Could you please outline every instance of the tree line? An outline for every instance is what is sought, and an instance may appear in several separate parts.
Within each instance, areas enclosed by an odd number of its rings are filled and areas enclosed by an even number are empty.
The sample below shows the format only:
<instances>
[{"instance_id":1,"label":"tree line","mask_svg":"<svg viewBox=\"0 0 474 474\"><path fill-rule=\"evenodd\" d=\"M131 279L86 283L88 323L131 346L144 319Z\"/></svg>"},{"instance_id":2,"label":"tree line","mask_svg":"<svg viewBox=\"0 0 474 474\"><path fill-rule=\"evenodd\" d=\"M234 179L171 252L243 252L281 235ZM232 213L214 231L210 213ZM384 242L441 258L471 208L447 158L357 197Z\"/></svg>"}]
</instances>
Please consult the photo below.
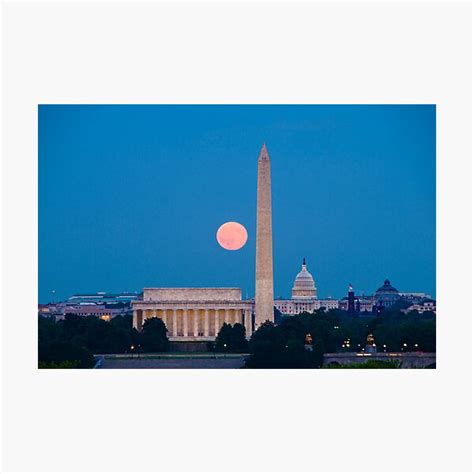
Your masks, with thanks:
<instances>
[{"instance_id":1,"label":"tree line","mask_svg":"<svg viewBox=\"0 0 474 474\"><path fill-rule=\"evenodd\" d=\"M38 359L40 368L70 368L71 364L76 368L86 368L93 367L95 363L93 354L128 353L133 353L140 350L152 352L162 352L168 350L169 344L164 323L159 318L154 318L145 322L142 333L133 328L131 315L118 315L109 321L105 321L96 316L80 316L73 314L66 314L64 319L55 322L55 318L39 316L38 321Z\"/></svg>"},{"instance_id":2,"label":"tree line","mask_svg":"<svg viewBox=\"0 0 474 474\"><path fill-rule=\"evenodd\" d=\"M170 347L166 326L160 318L147 318L140 333L133 327L131 315L119 315L109 321L105 321L96 316L80 316L73 314L66 314L64 318L55 322L54 317L48 317L38 316L38 368L88 368L93 367L95 363L94 354L128 353L132 354L165 352L169 351ZM245 336L245 327L240 324L224 324L213 343L209 349L218 352L244 352L248 350L248 343Z\"/></svg>"},{"instance_id":3,"label":"tree line","mask_svg":"<svg viewBox=\"0 0 474 474\"><path fill-rule=\"evenodd\" d=\"M238 324L224 324L209 349L216 352L249 353L245 363L247 368L316 368L322 366L323 354L329 352L358 352L364 350L369 333L373 335L378 351L392 352L409 351L436 352L436 333L435 314L427 313L419 314L415 312L406 314L398 310L384 312L382 316L351 316L346 312L338 310L325 311L319 310L311 314L305 313L293 316L278 315L277 323L266 322L258 328L247 342L244 325ZM40 316L38 326L38 353L39 367L86 368L95 366L94 354L125 353L148 353L169 351L170 347L166 327L160 318L152 318L145 320L141 333L132 327L132 315L120 315L107 322L95 316L82 316L67 314L63 320L56 321L52 318Z\"/></svg>"},{"instance_id":4,"label":"tree line","mask_svg":"<svg viewBox=\"0 0 474 474\"><path fill-rule=\"evenodd\" d=\"M378 352L436 352L436 325L434 313L428 312L420 314L416 312L404 313L398 310L387 310L380 316L349 315L346 311L336 310L325 311L319 310L311 314L305 313L293 316L280 316L277 324L266 322L255 331L249 341L250 356L247 360L246 367L253 368L322 368L324 353L349 352L360 352L365 350L368 334L373 335Z\"/></svg>"}]
</instances>

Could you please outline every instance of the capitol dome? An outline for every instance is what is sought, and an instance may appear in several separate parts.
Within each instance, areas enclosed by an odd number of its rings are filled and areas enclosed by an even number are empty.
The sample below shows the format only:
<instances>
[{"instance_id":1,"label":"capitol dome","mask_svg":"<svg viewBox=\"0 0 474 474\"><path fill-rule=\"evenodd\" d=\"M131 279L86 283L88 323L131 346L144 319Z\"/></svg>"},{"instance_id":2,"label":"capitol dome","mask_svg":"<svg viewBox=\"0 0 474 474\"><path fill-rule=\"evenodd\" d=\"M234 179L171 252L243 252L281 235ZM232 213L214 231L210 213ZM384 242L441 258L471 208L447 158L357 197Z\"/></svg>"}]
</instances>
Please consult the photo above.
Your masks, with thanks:
<instances>
[{"instance_id":1,"label":"capitol dome","mask_svg":"<svg viewBox=\"0 0 474 474\"><path fill-rule=\"evenodd\" d=\"M303 298L317 298L317 291L314 280L312 275L308 272L306 264L305 259L303 259L302 269L295 278L294 285L292 289L292 299Z\"/></svg>"}]
</instances>

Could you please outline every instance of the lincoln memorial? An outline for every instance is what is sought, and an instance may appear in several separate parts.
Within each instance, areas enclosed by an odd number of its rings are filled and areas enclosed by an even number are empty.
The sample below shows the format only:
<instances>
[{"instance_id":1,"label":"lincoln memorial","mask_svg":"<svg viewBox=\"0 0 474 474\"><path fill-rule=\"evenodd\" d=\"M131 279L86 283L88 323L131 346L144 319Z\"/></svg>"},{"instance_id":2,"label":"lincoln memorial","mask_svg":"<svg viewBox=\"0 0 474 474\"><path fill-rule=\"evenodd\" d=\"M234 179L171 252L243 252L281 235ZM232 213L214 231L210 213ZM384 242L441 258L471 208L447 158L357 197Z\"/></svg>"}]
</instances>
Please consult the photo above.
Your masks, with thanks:
<instances>
[{"instance_id":1,"label":"lincoln memorial","mask_svg":"<svg viewBox=\"0 0 474 474\"><path fill-rule=\"evenodd\" d=\"M145 319L155 317L162 319L167 328L170 341L203 341L214 340L224 323L234 324L239 323L245 326L247 339L253 333L252 310L253 302L249 300L242 300L242 293L240 288L144 288L143 293L143 298L132 302L133 312L133 326L140 332Z\"/></svg>"}]
</instances>

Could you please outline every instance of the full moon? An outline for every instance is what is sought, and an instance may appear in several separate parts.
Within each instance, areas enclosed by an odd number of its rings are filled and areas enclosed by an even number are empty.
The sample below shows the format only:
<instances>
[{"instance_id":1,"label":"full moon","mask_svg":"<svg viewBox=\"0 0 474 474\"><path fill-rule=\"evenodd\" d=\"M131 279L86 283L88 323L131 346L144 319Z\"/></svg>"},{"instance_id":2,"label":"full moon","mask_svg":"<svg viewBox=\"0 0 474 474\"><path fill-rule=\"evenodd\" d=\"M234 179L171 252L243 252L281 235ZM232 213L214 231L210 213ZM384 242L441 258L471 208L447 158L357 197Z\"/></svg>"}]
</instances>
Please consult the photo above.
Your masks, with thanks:
<instances>
[{"instance_id":1,"label":"full moon","mask_svg":"<svg viewBox=\"0 0 474 474\"><path fill-rule=\"evenodd\" d=\"M243 247L247 241L248 236L247 231L245 227L239 223L235 222L226 222L220 226L217 232L216 237L218 242L220 246L227 250L237 250Z\"/></svg>"}]
</instances>

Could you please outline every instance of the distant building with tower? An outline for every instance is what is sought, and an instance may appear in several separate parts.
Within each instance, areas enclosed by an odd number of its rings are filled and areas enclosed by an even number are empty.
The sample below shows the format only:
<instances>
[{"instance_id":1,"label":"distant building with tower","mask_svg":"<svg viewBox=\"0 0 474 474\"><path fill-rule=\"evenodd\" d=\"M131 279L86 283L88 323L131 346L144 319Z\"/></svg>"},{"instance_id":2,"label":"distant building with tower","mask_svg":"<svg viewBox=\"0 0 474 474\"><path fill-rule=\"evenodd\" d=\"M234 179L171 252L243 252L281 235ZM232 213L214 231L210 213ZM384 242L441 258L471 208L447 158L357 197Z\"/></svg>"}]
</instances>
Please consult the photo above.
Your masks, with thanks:
<instances>
[{"instance_id":1,"label":"distant building with tower","mask_svg":"<svg viewBox=\"0 0 474 474\"><path fill-rule=\"evenodd\" d=\"M375 300L373 296L357 295L354 291L353 287L350 283L347 296L343 297L339 302L339 308L340 310L349 312L351 314L372 313L375 305Z\"/></svg>"},{"instance_id":2,"label":"distant building with tower","mask_svg":"<svg viewBox=\"0 0 474 474\"><path fill-rule=\"evenodd\" d=\"M347 312L352 315L356 313L355 297L353 288L351 284L349 284L348 295L348 307ZM358 309L357 307L357 312L360 308L360 305Z\"/></svg>"},{"instance_id":3,"label":"distant building with tower","mask_svg":"<svg viewBox=\"0 0 474 474\"><path fill-rule=\"evenodd\" d=\"M400 299L400 293L396 288L392 286L388 278L386 278L382 286L377 289L374 296L376 305L382 308L388 308Z\"/></svg>"}]
</instances>

